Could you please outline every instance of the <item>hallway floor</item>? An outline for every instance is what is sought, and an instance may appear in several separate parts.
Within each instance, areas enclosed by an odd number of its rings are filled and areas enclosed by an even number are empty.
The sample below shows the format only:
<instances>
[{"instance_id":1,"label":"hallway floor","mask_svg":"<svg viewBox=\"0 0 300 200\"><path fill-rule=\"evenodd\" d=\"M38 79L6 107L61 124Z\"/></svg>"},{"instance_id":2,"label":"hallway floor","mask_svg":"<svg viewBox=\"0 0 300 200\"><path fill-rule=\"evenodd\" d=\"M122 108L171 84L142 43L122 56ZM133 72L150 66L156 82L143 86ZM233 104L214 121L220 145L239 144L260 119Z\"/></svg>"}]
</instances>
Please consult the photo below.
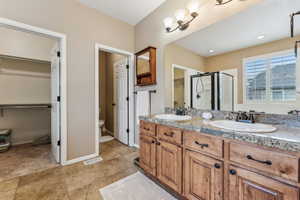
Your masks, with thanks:
<instances>
[{"instance_id":1,"label":"hallway floor","mask_svg":"<svg viewBox=\"0 0 300 200\"><path fill-rule=\"evenodd\" d=\"M102 144L102 151L101 156L104 161L91 165L85 166L82 162L67 166L60 166L24 176L14 178L0 182L0 200L70 200L101 200L99 189L136 172L138 170L134 167L133 162L134 158L138 157L138 151L134 148L128 147L114 140L109 142Z\"/></svg>"},{"instance_id":2,"label":"hallway floor","mask_svg":"<svg viewBox=\"0 0 300 200\"><path fill-rule=\"evenodd\" d=\"M45 145L33 146L30 144L26 144L22 145L14 146L7 152L0 153L0 181L2 181L24 175L30 174L48 169L59 166L54 159L52 155L51 149L51 145Z\"/></svg>"}]
</instances>

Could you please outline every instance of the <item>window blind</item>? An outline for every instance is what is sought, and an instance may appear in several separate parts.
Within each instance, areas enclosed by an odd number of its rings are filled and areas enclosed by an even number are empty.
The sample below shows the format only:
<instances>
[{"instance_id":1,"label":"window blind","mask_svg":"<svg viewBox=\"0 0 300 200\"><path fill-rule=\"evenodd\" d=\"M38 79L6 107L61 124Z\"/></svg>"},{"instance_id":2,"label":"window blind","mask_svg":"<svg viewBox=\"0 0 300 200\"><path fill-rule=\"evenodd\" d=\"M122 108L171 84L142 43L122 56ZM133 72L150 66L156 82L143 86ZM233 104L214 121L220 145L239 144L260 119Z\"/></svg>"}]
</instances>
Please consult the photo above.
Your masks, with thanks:
<instances>
[{"instance_id":1,"label":"window blind","mask_svg":"<svg viewBox=\"0 0 300 200\"><path fill-rule=\"evenodd\" d=\"M296 58L293 53L285 53L279 54L275 54L266 56L262 56L258 58L248 59L244 62L245 80L246 101L256 101L260 102L269 101L287 101L296 100Z\"/></svg>"}]
</instances>

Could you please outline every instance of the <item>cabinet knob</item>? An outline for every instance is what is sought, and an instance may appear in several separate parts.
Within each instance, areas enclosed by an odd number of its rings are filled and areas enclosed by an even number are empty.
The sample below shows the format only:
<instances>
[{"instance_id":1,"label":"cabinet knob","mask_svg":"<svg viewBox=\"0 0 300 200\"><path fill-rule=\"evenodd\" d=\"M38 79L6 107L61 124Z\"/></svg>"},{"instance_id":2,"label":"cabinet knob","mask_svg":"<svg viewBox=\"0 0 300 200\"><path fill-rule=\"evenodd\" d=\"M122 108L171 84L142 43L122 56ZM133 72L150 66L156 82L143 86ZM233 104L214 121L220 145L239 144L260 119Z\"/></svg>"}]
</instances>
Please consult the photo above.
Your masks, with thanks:
<instances>
[{"instance_id":1,"label":"cabinet knob","mask_svg":"<svg viewBox=\"0 0 300 200\"><path fill-rule=\"evenodd\" d=\"M215 163L214 166L216 169L220 169L221 167L222 166L218 163Z\"/></svg>"},{"instance_id":2,"label":"cabinet knob","mask_svg":"<svg viewBox=\"0 0 300 200\"><path fill-rule=\"evenodd\" d=\"M230 169L229 172L231 175L236 175L237 174L236 170L232 169Z\"/></svg>"},{"instance_id":3,"label":"cabinet knob","mask_svg":"<svg viewBox=\"0 0 300 200\"><path fill-rule=\"evenodd\" d=\"M154 142L156 141L152 140L152 144L156 143Z\"/></svg>"},{"instance_id":4,"label":"cabinet knob","mask_svg":"<svg viewBox=\"0 0 300 200\"><path fill-rule=\"evenodd\" d=\"M161 143L157 141L156 144L158 145L162 144Z\"/></svg>"}]
</instances>

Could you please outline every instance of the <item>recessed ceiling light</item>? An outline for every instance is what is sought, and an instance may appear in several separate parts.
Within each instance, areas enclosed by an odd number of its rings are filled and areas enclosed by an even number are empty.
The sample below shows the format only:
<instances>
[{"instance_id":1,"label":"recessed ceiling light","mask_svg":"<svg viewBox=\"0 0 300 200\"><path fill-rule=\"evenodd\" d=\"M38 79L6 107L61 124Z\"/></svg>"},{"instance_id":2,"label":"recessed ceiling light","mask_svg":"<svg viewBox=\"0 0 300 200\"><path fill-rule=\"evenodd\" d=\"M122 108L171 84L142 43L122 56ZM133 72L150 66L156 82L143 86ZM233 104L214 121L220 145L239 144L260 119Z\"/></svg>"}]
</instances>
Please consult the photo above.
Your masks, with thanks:
<instances>
[{"instance_id":1,"label":"recessed ceiling light","mask_svg":"<svg viewBox=\"0 0 300 200\"><path fill-rule=\"evenodd\" d=\"M209 53L213 53L215 51L213 50L209 50Z\"/></svg>"},{"instance_id":2,"label":"recessed ceiling light","mask_svg":"<svg viewBox=\"0 0 300 200\"><path fill-rule=\"evenodd\" d=\"M263 35L261 35L256 38L258 39L264 39L266 37Z\"/></svg>"}]
</instances>

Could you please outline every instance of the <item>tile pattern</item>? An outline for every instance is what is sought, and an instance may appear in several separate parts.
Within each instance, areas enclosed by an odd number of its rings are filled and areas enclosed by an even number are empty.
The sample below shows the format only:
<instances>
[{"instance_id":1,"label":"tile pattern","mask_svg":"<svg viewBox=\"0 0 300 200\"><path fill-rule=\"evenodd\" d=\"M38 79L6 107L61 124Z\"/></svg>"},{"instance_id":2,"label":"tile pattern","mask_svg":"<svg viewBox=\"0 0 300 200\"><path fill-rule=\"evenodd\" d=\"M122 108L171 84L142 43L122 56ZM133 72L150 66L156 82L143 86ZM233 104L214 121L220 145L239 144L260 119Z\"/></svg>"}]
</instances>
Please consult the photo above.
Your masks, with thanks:
<instances>
[{"instance_id":1,"label":"tile pattern","mask_svg":"<svg viewBox=\"0 0 300 200\"><path fill-rule=\"evenodd\" d=\"M67 166L60 166L35 173L0 182L0 200L102 200L102 197L100 196L99 189L130 175L136 173L137 171L133 164L133 159L139 156L137 149L128 147L115 140L102 144L101 155L105 159L101 162L91 165L84 166L82 162Z\"/></svg>"},{"instance_id":2,"label":"tile pattern","mask_svg":"<svg viewBox=\"0 0 300 200\"><path fill-rule=\"evenodd\" d=\"M20 145L12 147L9 151L0 154L0 181L2 181L16 177L41 171L58 166L52 155L51 150L51 145L43 145L33 146L30 144L23 144L25 145Z\"/></svg>"}]
</instances>

